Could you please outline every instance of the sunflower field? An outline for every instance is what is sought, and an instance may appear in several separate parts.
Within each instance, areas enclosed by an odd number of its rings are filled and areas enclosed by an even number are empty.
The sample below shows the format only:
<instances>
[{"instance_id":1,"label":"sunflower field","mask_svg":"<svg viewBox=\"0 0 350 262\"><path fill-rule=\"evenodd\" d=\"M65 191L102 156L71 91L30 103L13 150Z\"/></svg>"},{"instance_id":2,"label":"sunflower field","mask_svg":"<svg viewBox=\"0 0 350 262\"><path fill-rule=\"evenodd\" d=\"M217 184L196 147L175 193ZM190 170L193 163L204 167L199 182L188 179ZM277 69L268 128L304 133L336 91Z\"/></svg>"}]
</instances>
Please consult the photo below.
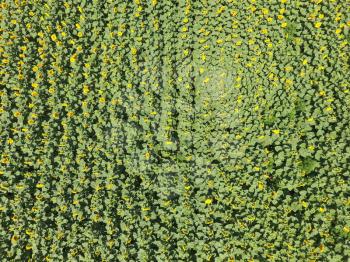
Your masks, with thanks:
<instances>
[{"instance_id":1,"label":"sunflower field","mask_svg":"<svg viewBox=\"0 0 350 262\"><path fill-rule=\"evenodd\" d=\"M249 261L350 261L350 0L54 0L1 0L0 14L0 261Z\"/></svg>"}]
</instances>

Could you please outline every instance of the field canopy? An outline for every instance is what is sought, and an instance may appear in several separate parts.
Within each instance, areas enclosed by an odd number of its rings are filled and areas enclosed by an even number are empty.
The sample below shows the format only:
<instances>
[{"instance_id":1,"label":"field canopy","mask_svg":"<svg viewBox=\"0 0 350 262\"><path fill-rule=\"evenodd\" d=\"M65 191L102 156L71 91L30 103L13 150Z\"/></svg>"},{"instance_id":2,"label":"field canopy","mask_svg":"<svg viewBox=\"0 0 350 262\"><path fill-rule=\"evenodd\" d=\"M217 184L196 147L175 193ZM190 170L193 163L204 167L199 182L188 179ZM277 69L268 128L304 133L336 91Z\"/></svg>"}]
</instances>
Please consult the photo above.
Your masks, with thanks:
<instances>
[{"instance_id":1,"label":"field canopy","mask_svg":"<svg viewBox=\"0 0 350 262\"><path fill-rule=\"evenodd\" d=\"M350 249L350 91L349 49L350 39L350 0L228 0L224 1L116 0L68 0L64 1L4 0L1 4L0 55L0 261L349 261Z\"/></svg>"}]
</instances>

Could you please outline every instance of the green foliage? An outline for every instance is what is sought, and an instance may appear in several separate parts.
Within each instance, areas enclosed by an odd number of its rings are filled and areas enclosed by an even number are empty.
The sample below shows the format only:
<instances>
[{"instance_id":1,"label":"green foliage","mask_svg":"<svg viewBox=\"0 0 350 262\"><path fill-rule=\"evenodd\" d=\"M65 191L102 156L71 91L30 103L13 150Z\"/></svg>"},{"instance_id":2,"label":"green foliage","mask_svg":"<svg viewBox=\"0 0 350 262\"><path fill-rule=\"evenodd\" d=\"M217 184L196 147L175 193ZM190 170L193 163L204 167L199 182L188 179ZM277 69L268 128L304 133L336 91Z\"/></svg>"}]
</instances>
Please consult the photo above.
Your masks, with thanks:
<instances>
[{"instance_id":1,"label":"green foliage","mask_svg":"<svg viewBox=\"0 0 350 262\"><path fill-rule=\"evenodd\" d=\"M0 261L349 261L350 257L350 140L350 72L349 68L350 20L349 0L335 1L307 0L241 1L100 0L30 1L5 0L1 4L0 75Z\"/></svg>"},{"instance_id":2,"label":"green foliage","mask_svg":"<svg viewBox=\"0 0 350 262\"><path fill-rule=\"evenodd\" d=\"M307 174L311 173L312 172L318 167L320 166L318 162L309 157L308 157L303 160L302 161L301 165L300 166L301 170Z\"/></svg>"}]
</instances>

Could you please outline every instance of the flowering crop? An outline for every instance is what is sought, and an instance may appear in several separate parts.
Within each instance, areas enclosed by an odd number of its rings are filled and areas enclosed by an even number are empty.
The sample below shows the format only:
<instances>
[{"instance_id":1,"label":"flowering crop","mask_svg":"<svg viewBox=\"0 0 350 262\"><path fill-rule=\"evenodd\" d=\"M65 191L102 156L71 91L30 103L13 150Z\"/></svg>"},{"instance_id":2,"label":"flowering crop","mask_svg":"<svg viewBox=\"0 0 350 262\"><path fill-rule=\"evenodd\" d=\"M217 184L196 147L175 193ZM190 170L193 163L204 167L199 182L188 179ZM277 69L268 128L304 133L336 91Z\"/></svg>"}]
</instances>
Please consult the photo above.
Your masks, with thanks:
<instances>
[{"instance_id":1,"label":"flowering crop","mask_svg":"<svg viewBox=\"0 0 350 262\"><path fill-rule=\"evenodd\" d=\"M350 0L227 0L223 1L157 0L68 0L64 1L4 0L1 4L0 75L0 261L348 261L350 257L350 56Z\"/></svg>"}]
</instances>

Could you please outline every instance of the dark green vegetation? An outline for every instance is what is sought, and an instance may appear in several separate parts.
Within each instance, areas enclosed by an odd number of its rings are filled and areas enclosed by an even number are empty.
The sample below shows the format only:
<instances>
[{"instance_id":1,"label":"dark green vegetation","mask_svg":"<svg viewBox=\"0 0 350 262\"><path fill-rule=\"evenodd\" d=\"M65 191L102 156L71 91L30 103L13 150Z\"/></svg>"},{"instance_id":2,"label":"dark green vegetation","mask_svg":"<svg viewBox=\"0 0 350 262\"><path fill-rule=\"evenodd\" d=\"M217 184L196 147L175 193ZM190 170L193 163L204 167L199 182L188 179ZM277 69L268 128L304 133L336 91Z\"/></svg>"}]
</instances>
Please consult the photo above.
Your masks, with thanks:
<instances>
[{"instance_id":1,"label":"dark green vegetation","mask_svg":"<svg viewBox=\"0 0 350 262\"><path fill-rule=\"evenodd\" d=\"M136 1L103 0L31 1L6 0L1 3L0 162L0 261L148 261L348 261L350 253L350 139L349 0L310 1L284 0L172 1L168 0Z\"/></svg>"}]
</instances>

